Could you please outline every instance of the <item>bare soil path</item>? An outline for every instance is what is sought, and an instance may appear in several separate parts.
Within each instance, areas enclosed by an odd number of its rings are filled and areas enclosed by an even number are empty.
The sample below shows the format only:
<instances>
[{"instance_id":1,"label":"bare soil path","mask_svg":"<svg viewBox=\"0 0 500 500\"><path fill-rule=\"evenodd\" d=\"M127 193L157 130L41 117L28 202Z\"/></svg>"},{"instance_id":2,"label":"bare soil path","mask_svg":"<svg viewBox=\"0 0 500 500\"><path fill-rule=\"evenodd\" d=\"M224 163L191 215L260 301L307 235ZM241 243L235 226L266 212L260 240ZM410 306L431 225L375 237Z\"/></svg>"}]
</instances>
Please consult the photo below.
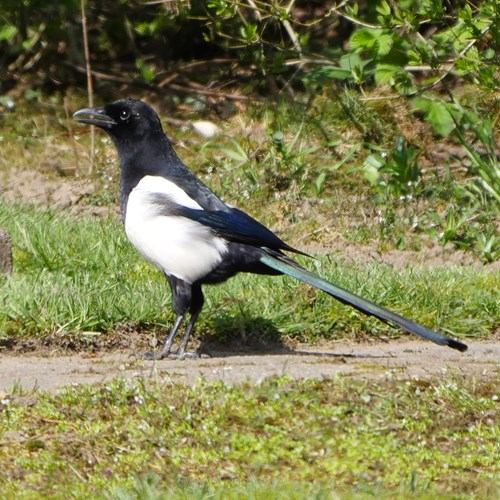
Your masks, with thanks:
<instances>
[{"instance_id":1,"label":"bare soil path","mask_svg":"<svg viewBox=\"0 0 500 500\"><path fill-rule=\"evenodd\" d=\"M492 379L500 377L500 341L469 341L469 350L463 354L448 348L444 348L427 342L411 341L397 341L360 344L341 342L318 346L299 346L294 350L282 349L265 352L243 354L239 352L211 352L211 357L197 359L149 361L131 358L128 351L92 354L85 353L60 356L20 355L6 353L0 354L0 392L10 391L15 385L26 390L39 389L45 391L55 391L64 386L75 384L102 383L118 378L132 379L140 377L169 384L178 383L192 383L200 377L213 381L223 381L229 384L247 381L257 383L264 378L275 375L287 375L294 379L331 377L339 374L363 378L379 379L390 378L427 378L443 376L478 377Z\"/></svg>"}]
</instances>

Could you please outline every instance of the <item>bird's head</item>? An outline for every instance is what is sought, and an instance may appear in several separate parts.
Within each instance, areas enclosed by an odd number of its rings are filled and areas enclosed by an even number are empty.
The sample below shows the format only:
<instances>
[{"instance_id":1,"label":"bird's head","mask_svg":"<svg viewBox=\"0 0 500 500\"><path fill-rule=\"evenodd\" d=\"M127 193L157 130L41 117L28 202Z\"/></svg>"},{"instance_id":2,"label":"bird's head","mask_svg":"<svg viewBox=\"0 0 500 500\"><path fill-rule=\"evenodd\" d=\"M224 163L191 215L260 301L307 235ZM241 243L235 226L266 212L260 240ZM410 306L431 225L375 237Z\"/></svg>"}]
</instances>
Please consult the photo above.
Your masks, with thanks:
<instances>
[{"instance_id":1,"label":"bird's head","mask_svg":"<svg viewBox=\"0 0 500 500\"><path fill-rule=\"evenodd\" d=\"M100 107L86 108L80 110L73 114L73 118L78 122L97 126L105 130L116 143L126 143L139 141L145 137L150 137L156 134L163 135L163 132L159 118L153 109L147 104L139 100L131 99L123 99Z\"/></svg>"}]
</instances>

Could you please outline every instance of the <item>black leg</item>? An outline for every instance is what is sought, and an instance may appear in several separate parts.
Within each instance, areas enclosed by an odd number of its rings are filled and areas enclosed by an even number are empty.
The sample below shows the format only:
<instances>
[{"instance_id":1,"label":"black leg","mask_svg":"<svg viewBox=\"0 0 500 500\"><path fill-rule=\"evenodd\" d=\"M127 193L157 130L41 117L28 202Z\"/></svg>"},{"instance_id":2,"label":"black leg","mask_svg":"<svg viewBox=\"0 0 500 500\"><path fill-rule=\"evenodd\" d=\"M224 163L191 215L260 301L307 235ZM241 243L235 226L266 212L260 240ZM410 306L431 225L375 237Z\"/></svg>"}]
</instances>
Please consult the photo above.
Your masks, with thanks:
<instances>
[{"instance_id":1,"label":"black leg","mask_svg":"<svg viewBox=\"0 0 500 500\"><path fill-rule=\"evenodd\" d=\"M186 352L186 348L191 334L204 304L204 299L200 283L191 286L191 304L189 310L191 317L187 326L178 349L175 354L175 358L182 359L186 357L198 357L195 353Z\"/></svg>"},{"instance_id":2,"label":"black leg","mask_svg":"<svg viewBox=\"0 0 500 500\"><path fill-rule=\"evenodd\" d=\"M171 355L171 348L174 340L184 320L184 315L178 315L174 324L167 338L161 351L157 352L146 352L138 356L144 359L156 360L160 360L170 356L178 358L178 353ZM182 343L184 342L184 334Z\"/></svg>"},{"instance_id":3,"label":"black leg","mask_svg":"<svg viewBox=\"0 0 500 500\"><path fill-rule=\"evenodd\" d=\"M187 345L197 319L203 306L204 299L200 283L191 284L173 276L166 276L172 291L173 303L173 309L177 316L176 320L166 339L163 347L160 352L148 352L139 356L146 359L162 359L168 357L173 357L179 359L183 359L187 357L197 357L197 354L186 352ZM189 312L191 316L184 333L178 349L175 353L171 352L172 345L179 330L183 323L185 317Z\"/></svg>"},{"instance_id":4,"label":"black leg","mask_svg":"<svg viewBox=\"0 0 500 500\"><path fill-rule=\"evenodd\" d=\"M177 316L176 320L168 335L161 351L157 352L146 352L137 356L146 359L162 359L170 355L171 348L177 334L183 322L186 315L190 309L192 300L192 285L173 276L166 276L172 292L172 307Z\"/></svg>"},{"instance_id":5,"label":"black leg","mask_svg":"<svg viewBox=\"0 0 500 500\"><path fill-rule=\"evenodd\" d=\"M170 352L171 346L176 335L178 331L184 320L184 315L178 315L176 321L169 334L161 351L159 352L147 352L139 354L134 354L134 356L145 359L156 360L162 359L168 356Z\"/></svg>"},{"instance_id":6,"label":"black leg","mask_svg":"<svg viewBox=\"0 0 500 500\"><path fill-rule=\"evenodd\" d=\"M177 316L175 323L170 332L161 351L157 353L145 353L142 357L149 359L162 359L168 357L183 359L187 357L196 357L196 354L185 351L196 321L203 307L204 299L200 284L191 284L173 276L166 276L172 291L173 303L173 309ZM171 352L172 345L188 311L191 315L190 320L186 328L178 349L175 353Z\"/></svg>"},{"instance_id":7,"label":"black leg","mask_svg":"<svg viewBox=\"0 0 500 500\"><path fill-rule=\"evenodd\" d=\"M161 359L168 356L170 352L173 341L176 335L184 320L184 315L178 315L176 321L169 334L162 349L156 358Z\"/></svg>"},{"instance_id":8,"label":"black leg","mask_svg":"<svg viewBox=\"0 0 500 500\"><path fill-rule=\"evenodd\" d=\"M192 315L188 324L186 328L180 344L176 352L175 353L165 354L164 356L174 357L178 359L183 359L187 357L194 358L198 357L197 353L186 352L186 348L195 323L199 313L195 315Z\"/></svg>"}]
</instances>

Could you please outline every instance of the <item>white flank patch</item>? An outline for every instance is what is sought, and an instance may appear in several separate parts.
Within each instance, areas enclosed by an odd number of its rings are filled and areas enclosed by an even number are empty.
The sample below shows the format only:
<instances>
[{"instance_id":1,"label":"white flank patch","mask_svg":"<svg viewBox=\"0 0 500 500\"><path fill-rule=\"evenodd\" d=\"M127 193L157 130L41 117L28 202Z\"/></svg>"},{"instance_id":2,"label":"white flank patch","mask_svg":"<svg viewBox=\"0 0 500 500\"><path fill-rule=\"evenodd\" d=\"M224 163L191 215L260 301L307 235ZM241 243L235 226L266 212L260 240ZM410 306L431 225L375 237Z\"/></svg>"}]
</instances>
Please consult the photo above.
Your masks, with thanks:
<instances>
[{"instance_id":1,"label":"white flank patch","mask_svg":"<svg viewBox=\"0 0 500 500\"><path fill-rule=\"evenodd\" d=\"M214 269L222 259L227 247L226 241L213 235L209 228L199 223L181 216L158 215L158 207L151 204L151 194L160 193L166 195L174 202L193 209L201 209L200 205L173 183L161 177L145 176L131 192L128 200L125 224L125 231L130 241L144 257L167 274L170 274L191 283L201 278Z\"/></svg>"}]
</instances>

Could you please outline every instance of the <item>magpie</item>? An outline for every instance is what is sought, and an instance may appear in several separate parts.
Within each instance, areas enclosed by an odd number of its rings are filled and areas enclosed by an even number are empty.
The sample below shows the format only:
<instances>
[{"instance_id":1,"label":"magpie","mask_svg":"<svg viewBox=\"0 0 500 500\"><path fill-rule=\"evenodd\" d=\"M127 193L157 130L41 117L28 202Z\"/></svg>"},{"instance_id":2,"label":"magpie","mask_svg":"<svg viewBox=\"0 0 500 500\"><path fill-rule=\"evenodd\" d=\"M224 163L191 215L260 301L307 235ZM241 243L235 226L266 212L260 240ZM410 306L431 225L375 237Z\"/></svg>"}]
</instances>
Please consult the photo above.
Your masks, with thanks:
<instances>
[{"instance_id":1,"label":"magpie","mask_svg":"<svg viewBox=\"0 0 500 500\"><path fill-rule=\"evenodd\" d=\"M317 288L363 313L440 345L448 346L463 352L468 345L435 332L385 308L361 297L326 280L298 264L288 254L305 254L286 243L265 226L244 212L225 203L194 175L177 155L163 129L158 115L147 103L133 99L122 99L107 105L79 110L73 116L79 122L99 127L108 133L117 150L121 167L120 182L120 204L122 219L127 237L145 259L151 262L164 273L172 292L172 307L177 316L161 351L156 354L148 353L146 357L158 359L169 357L183 358L194 355L185 350L204 301L202 286L206 284L218 284L241 272L269 275L288 275ZM171 351L174 340L188 315L189 319L177 351Z\"/></svg>"}]
</instances>

